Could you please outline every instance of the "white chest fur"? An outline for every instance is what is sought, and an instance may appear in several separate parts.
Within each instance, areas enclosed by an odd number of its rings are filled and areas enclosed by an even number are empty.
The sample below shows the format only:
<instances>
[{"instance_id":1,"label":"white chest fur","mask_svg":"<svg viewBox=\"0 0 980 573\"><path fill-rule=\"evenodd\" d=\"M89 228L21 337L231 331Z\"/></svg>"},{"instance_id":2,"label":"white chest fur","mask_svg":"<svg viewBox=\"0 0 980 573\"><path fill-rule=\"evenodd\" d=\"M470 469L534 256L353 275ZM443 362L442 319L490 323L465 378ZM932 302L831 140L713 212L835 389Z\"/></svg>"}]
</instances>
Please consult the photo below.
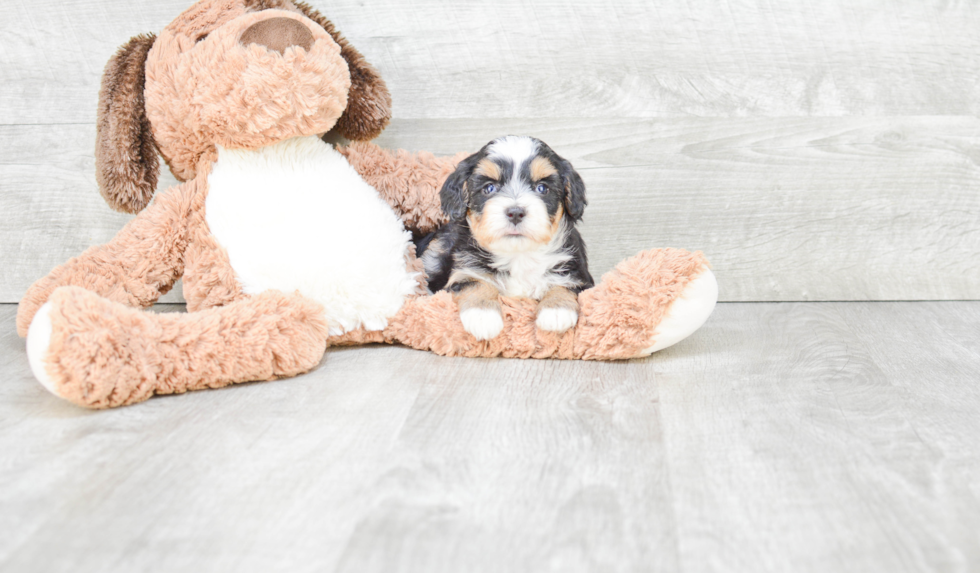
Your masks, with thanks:
<instances>
[{"instance_id":1,"label":"white chest fur","mask_svg":"<svg viewBox=\"0 0 980 573\"><path fill-rule=\"evenodd\" d=\"M556 257L550 253L529 253L512 256L499 257L501 264L497 265L499 269L509 271L498 279L498 288L503 296L528 297L540 300L552 286L571 286L571 281L565 277L550 273L550 269L570 257Z\"/></svg>"},{"instance_id":2,"label":"white chest fur","mask_svg":"<svg viewBox=\"0 0 980 573\"><path fill-rule=\"evenodd\" d=\"M562 249L566 237L567 231L563 223L549 243L533 250L518 250L512 251L494 250L495 262L493 266L499 271L505 271L503 275L498 275L495 284L503 296L529 297L540 300L550 288L555 286L570 287L575 285L569 277L555 274L551 270L573 258Z\"/></svg>"},{"instance_id":3,"label":"white chest fur","mask_svg":"<svg viewBox=\"0 0 980 573\"><path fill-rule=\"evenodd\" d=\"M232 266L245 292L251 294L271 289L301 293L324 305L332 334L339 334L362 326L370 330L382 330L416 288L416 273L407 272L405 256L411 237L393 211L336 150L316 137L301 137L256 150L218 149L218 158L209 177L209 189L206 204L206 220L213 235L227 251Z\"/></svg>"}]
</instances>

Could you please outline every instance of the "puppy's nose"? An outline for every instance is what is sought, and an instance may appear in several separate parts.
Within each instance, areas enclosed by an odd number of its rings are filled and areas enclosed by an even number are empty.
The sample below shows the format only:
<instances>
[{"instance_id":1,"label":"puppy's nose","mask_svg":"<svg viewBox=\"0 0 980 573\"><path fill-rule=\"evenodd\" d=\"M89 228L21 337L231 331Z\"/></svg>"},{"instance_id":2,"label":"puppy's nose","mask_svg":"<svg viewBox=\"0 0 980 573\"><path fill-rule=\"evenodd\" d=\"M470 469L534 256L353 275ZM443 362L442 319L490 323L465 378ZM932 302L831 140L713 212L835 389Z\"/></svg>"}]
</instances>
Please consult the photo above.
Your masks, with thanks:
<instances>
[{"instance_id":1,"label":"puppy's nose","mask_svg":"<svg viewBox=\"0 0 980 573\"><path fill-rule=\"evenodd\" d=\"M513 206L506 209L505 214L510 222L515 225L519 224L522 221L526 214L526 212L524 208L517 206Z\"/></svg>"},{"instance_id":2,"label":"puppy's nose","mask_svg":"<svg viewBox=\"0 0 980 573\"><path fill-rule=\"evenodd\" d=\"M306 26L294 19L283 17L275 17L257 22L244 31L239 42L245 46L252 44L258 44L281 54L289 47L298 46L308 51L314 43L314 36Z\"/></svg>"}]
</instances>

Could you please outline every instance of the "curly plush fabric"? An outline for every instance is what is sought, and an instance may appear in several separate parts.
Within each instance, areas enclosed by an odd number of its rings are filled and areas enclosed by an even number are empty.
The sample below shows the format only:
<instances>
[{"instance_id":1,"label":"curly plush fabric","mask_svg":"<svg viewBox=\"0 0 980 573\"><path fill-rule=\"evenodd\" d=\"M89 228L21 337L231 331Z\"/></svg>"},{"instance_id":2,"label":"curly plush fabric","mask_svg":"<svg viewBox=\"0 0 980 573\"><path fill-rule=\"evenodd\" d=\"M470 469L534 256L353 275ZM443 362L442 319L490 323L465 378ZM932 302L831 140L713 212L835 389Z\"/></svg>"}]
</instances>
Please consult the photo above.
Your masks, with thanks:
<instances>
[{"instance_id":1,"label":"curly plush fabric","mask_svg":"<svg viewBox=\"0 0 980 573\"><path fill-rule=\"evenodd\" d=\"M468 155L464 152L451 157L439 157L427 152L413 154L404 150L387 150L369 142L356 142L339 150L368 183L378 190L383 199L396 206L406 227L421 233L430 233L448 220L442 211L438 194L433 194L431 190L439 188L460 161Z\"/></svg>"},{"instance_id":2,"label":"curly plush fabric","mask_svg":"<svg viewBox=\"0 0 980 573\"><path fill-rule=\"evenodd\" d=\"M183 393L189 390L220 387L245 380L268 380L300 374L316 366L323 355L328 330L321 306L299 295L288 296L274 290L226 306L189 314L157 314L141 311L110 301L82 288L62 287L51 293L52 336L46 368L59 396L79 405L92 408L105 408L140 402L155 394Z\"/></svg>"},{"instance_id":3,"label":"curly plush fabric","mask_svg":"<svg viewBox=\"0 0 980 573\"><path fill-rule=\"evenodd\" d=\"M291 137L324 133L332 128L347 106L350 75L336 42L321 28L308 26L305 17L289 11L276 10L243 15L188 47L183 34L169 27L162 32L148 55L146 93L147 115L154 127L155 139L174 174L182 180L193 179L202 160L212 163L215 144L230 148L257 148ZM281 55L256 44L243 45L238 39L249 27L270 17L292 19L304 23L314 36L315 42L310 50L288 49Z\"/></svg>"},{"instance_id":4,"label":"curly plush fabric","mask_svg":"<svg viewBox=\"0 0 980 573\"><path fill-rule=\"evenodd\" d=\"M99 94L96 140L96 178L103 197L112 208L120 212L135 213L146 207L156 188L159 172L159 162L149 120L146 116L144 98L145 60L157 37L149 34L134 37L117 52L106 65Z\"/></svg>"},{"instance_id":5,"label":"curly plush fabric","mask_svg":"<svg viewBox=\"0 0 980 573\"><path fill-rule=\"evenodd\" d=\"M577 327L560 334L537 329L535 323L536 301L524 298L501 298L505 326L500 335L489 341L479 341L463 330L458 309L452 296L446 292L410 301L384 332L387 340L449 356L610 360L636 357L640 351L652 345L656 328L673 301L682 294L686 286L708 268L702 252L692 253L677 249L659 249L643 252L620 263L593 288L579 294L580 315Z\"/></svg>"},{"instance_id":6,"label":"curly plush fabric","mask_svg":"<svg viewBox=\"0 0 980 573\"><path fill-rule=\"evenodd\" d=\"M445 221L439 198L439 188L465 154L447 157L382 148L362 141L317 156L336 158L336 171L301 170L294 155L285 155L273 180L250 176L221 186L219 156L290 147L283 142L305 135L307 144L325 146L318 136L337 125L350 139L369 138L380 132L390 117L390 98L379 76L326 19L305 5L285 0L200 0L156 36L137 37L115 55L106 69L99 110L99 183L113 207L140 212L108 243L90 248L34 283L18 308L17 333L28 338L29 359L37 378L57 395L85 407L104 408L136 403L151 396L296 375L315 367L327 346L373 343L398 343L448 356L543 358L610 360L649 354L667 312L709 268L702 254L672 249L648 250L622 262L593 288L580 293L578 325L560 335L536 328L536 300L502 298L504 329L495 339L480 342L463 329L455 299L449 294L423 295L426 277L401 224L418 234L433 230ZM246 289L234 267L263 246L277 245L269 258L281 264L283 248L304 255L271 275L276 279L295 271L315 271L317 280L346 278L324 263L325 248L352 249L342 253L357 255L368 241L340 225L323 225L327 213L347 217L339 222L378 220L394 229L388 261L403 276L418 277L372 325L382 330L368 331L355 320L343 335L330 335L331 321L352 296L313 298L308 285L280 288L276 282ZM216 237L221 212L250 231L272 233L234 259ZM159 314L143 311L172 287L182 277L188 314ZM154 145L183 184L150 198L156 179ZM297 229L321 231L342 228L343 237L305 233L297 243L275 243ZM293 184L311 193L291 205L280 190ZM240 212L226 206L255 205L256 218L235 217ZM309 206L324 188L333 192L329 205ZM265 218L276 199L284 210L274 225ZM337 204L356 197L367 199L356 212ZM692 329L701 324L715 302L705 301ZM313 215L312 226L296 226L296 212ZM371 271L378 260L362 256Z\"/></svg>"},{"instance_id":7,"label":"curly plush fabric","mask_svg":"<svg viewBox=\"0 0 980 573\"><path fill-rule=\"evenodd\" d=\"M504 332L492 341L478 341L463 329L454 298L446 292L414 298L406 303L383 332L356 330L341 336L329 336L322 306L297 293L289 296L273 290L223 306L186 314L156 314L133 309L77 287L60 287L50 294L52 337L45 369L58 395L86 408L104 408L137 403L157 394L168 394L295 375L310 370L318 363L326 346L377 342L398 343L448 356L608 360L631 358L650 345L663 314L689 283L707 268L703 254L673 249L647 251L620 263L597 286L580 294L583 311L577 327L560 334L535 329L535 300L503 297Z\"/></svg>"},{"instance_id":8,"label":"curly plush fabric","mask_svg":"<svg viewBox=\"0 0 980 573\"><path fill-rule=\"evenodd\" d=\"M188 222L192 220L193 196L179 188L176 192L162 194L153 204L128 223L110 243L91 247L78 256L57 267L30 287L19 304L16 324L19 336L25 336L35 313L58 286L77 286L98 294L112 301L139 308L149 307L161 296L170 290L184 272L184 252L188 243ZM194 190L196 184L186 184L186 190Z\"/></svg>"},{"instance_id":9,"label":"curly plush fabric","mask_svg":"<svg viewBox=\"0 0 980 573\"><path fill-rule=\"evenodd\" d=\"M339 32L331 22L305 2L296 2L295 6L306 16L324 28L341 48L341 54L349 66L351 82L348 107L337 122L337 127L342 135L350 140L363 141L373 139L379 135L390 122L392 99L385 83L376 70L364 58Z\"/></svg>"}]
</instances>

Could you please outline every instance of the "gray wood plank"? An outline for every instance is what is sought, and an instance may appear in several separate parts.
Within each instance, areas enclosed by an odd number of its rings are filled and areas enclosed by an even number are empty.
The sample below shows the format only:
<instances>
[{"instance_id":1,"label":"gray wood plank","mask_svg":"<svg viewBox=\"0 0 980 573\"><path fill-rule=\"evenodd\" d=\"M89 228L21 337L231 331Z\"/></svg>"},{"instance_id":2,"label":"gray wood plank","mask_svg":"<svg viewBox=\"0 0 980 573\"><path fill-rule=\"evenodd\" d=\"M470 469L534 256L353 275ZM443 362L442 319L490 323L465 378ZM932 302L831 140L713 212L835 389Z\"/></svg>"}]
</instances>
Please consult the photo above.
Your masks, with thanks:
<instances>
[{"instance_id":1,"label":"gray wood plank","mask_svg":"<svg viewBox=\"0 0 980 573\"><path fill-rule=\"evenodd\" d=\"M666 246L703 250L713 263L721 285L722 301L828 300L931 300L980 298L980 155L980 119L963 117L900 117L892 118L796 118L616 120L575 119L555 120L396 120L377 143L392 148L424 149L443 154L476 149L493 137L511 132L538 135L575 164L587 183L590 202L582 229L590 254L591 268L597 277L624 258L643 249ZM6 269L0 276L0 302L16 302L34 280L91 245L108 241L129 217L110 212L97 193L92 155L93 128L87 125L66 125L51 129L46 126L0 126L0 201L8 217L0 218L0 257ZM169 173L160 187L176 184Z\"/></svg>"},{"instance_id":2,"label":"gray wood plank","mask_svg":"<svg viewBox=\"0 0 980 573\"><path fill-rule=\"evenodd\" d=\"M95 179L94 151L95 127L86 123L55 126L0 126L0 213L0 261L4 270L0 275L0 303L18 302L28 287L56 266L79 254L90 246L108 242L132 216L113 212L101 198ZM164 167L159 188L164 189L178 182ZM177 293L168 294L163 300L173 302L182 301L177 287Z\"/></svg>"},{"instance_id":3,"label":"gray wood plank","mask_svg":"<svg viewBox=\"0 0 980 573\"><path fill-rule=\"evenodd\" d=\"M980 429L977 388L980 306L976 303L884 303L860 304L726 305L711 327L684 348L683 357L658 378L682 563L686 571L913 571L968 570L980 563L980 493L976 486L980 461L974 437Z\"/></svg>"},{"instance_id":4,"label":"gray wood plank","mask_svg":"<svg viewBox=\"0 0 980 573\"><path fill-rule=\"evenodd\" d=\"M43 563L48 571L176 569L258 571L286 568L301 571L536 571L551 567L564 571L619 570L676 569L676 545L658 421L656 387L649 370L628 364L448 359L400 348L377 347L331 351L315 373L291 380L153 400L135 408L93 414L61 403L29 380L21 341L11 336L12 306L0 307L5 387L0 392L0 448L5 452L0 503L7 518L1 521L0 569L31 568Z\"/></svg>"},{"instance_id":5,"label":"gray wood plank","mask_svg":"<svg viewBox=\"0 0 980 573\"><path fill-rule=\"evenodd\" d=\"M481 144L498 133L531 133L545 140L579 168L587 184L590 201L582 229L597 276L628 255L647 248L665 246L704 250L712 262L721 285L721 301L843 300L931 300L980 298L980 154L980 123L975 118L945 117L791 118L616 120L471 120L398 122L379 139L384 145L426 149L444 153Z\"/></svg>"},{"instance_id":6,"label":"gray wood plank","mask_svg":"<svg viewBox=\"0 0 980 573\"><path fill-rule=\"evenodd\" d=\"M415 361L431 357L394 348L378 348L376 353L332 353L325 361L338 371L281 383L243 385L228 392L214 391L150 401L145 408L93 413L61 403L27 380L21 340L11 337L12 306L5 306L3 320L4 386L0 436L3 452L0 529L8 536L0 542L0 570L36 569L41 562L46 570L102 571L203 570L270 571L283 567L299 571L330 571L361 516L372 508L372 499L363 492L400 461L389 459L391 447L419 390L421 365ZM189 408L180 405L187 396L197 403ZM278 528L284 535L267 538L267 533Z\"/></svg>"},{"instance_id":7,"label":"gray wood plank","mask_svg":"<svg viewBox=\"0 0 980 573\"><path fill-rule=\"evenodd\" d=\"M396 118L628 117L709 116L980 115L980 23L975 2L880 3L873 0L813 2L650 3L643 0L617 1L556 0L531 4L517 0L482 3L417 0L406 2L346 0L314 2L382 72L394 94ZM0 124L94 122L97 88L102 68L115 49L136 34L158 31L190 4L190 0L135 0L122 8L105 0L82 0L74 2L12 0L6 8L0 36Z\"/></svg>"},{"instance_id":8,"label":"gray wood plank","mask_svg":"<svg viewBox=\"0 0 980 573\"><path fill-rule=\"evenodd\" d=\"M395 448L411 462L376 489L374 508L364 516L351 537L338 566L339 571L531 571L676 570L678 566L668 478L663 453L655 382L651 370L629 364L464 360L441 362L428 370L429 377L402 428Z\"/></svg>"},{"instance_id":9,"label":"gray wood plank","mask_svg":"<svg viewBox=\"0 0 980 573\"><path fill-rule=\"evenodd\" d=\"M980 303L976 302L876 303L723 304L696 336L647 360L608 364L570 362L448 359L400 348L370 347L332 350L315 372L293 379L162 398L119 410L89 413L55 399L30 379L22 342L13 332L14 305L0 305L0 508L0 570L94 571L193 570L402 571L774 571L967 570L980 561L980 460L977 374L980 370Z\"/></svg>"}]
</instances>

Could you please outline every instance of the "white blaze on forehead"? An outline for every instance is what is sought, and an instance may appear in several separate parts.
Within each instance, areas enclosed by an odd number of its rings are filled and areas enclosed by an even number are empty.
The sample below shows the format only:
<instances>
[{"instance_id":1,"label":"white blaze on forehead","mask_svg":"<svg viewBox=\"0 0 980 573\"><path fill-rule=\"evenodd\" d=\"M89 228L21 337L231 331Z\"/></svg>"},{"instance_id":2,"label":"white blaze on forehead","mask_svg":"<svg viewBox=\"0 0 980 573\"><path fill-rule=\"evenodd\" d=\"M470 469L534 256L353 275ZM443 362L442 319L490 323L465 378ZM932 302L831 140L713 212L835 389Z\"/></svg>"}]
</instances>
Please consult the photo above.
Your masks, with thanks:
<instances>
[{"instance_id":1,"label":"white blaze on forehead","mask_svg":"<svg viewBox=\"0 0 980 573\"><path fill-rule=\"evenodd\" d=\"M532 138L525 136L506 136L493 142L488 149L488 154L491 158L495 159L499 158L508 159L514 163L515 175L522 164L533 157L538 153L538 143Z\"/></svg>"},{"instance_id":2,"label":"white blaze on forehead","mask_svg":"<svg viewBox=\"0 0 980 573\"><path fill-rule=\"evenodd\" d=\"M518 195L529 190L521 178L521 167L526 163L531 161L538 153L538 143L532 138L525 136L506 136L493 142L488 149L488 156L491 160L504 161L511 163L513 167L509 183L508 195Z\"/></svg>"},{"instance_id":3,"label":"white blaze on forehead","mask_svg":"<svg viewBox=\"0 0 980 573\"><path fill-rule=\"evenodd\" d=\"M482 208L483 228L486 237L492 237L492 241L483 247L498 255L501 250L522 252L526 250L541 247L536 244L552 235L552 222L547 212L547 208L540 195L532 191L529 182L521 178L521 167L539 156L540 146L538 141L528 136L506 136L491 142L486 154L489 160L501 165L511 164L513 167L510 179L501 190L485 202ZM506 213L510 207L520 207L524 209L525 215L520 224L515 227L510 221ZM508 236L516 229L525 235L525 240L519 240Z\"/></svg>"}]
</instances>

